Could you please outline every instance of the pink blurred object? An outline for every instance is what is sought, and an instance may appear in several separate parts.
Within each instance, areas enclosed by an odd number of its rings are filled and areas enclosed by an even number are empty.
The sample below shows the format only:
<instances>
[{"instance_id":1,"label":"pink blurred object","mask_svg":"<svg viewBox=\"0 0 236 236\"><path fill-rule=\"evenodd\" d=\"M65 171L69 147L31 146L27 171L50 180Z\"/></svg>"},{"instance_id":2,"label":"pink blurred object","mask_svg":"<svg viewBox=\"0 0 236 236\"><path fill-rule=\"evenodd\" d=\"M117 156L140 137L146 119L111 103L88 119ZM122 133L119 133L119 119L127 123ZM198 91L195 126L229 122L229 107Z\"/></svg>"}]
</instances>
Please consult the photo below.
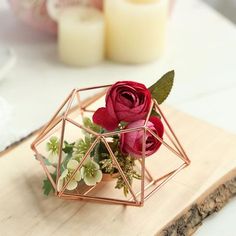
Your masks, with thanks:
<instances>
[{"instance_id":1,"label":"pink blurred object","mask_svg":"<svg viewBox=\"0 0 236 236\"><path fill-rule=\"evenodd\" d=\"M103 0L91 0L91 4L95 7L101 10L103 9Z\"/></svg>"},{"instance_id":2,"label":"pink blurred object","mask_svg":"<svg viewBox=\"0 0 236 236\"><path fill-rule=\"evenodd\" d=\"M57 24L49 15L47 9L47 0L8 0L13 11L14 11L15 15L19 17L22 21L36 29L54 34L58 33L57 32ZM80 4L93 6L101 10L103 4L103 0L57 0L58 5L65 6Z\"/></svg>"},{"instance_id":3,"label":"pink blurred object","mask_svg":"<svg viewBox=\"0 0 236 236\"><path fill-rule=\"evenodd\" d=\"M8 0L16 16L18 16L22 21L36 29L47 32L55 34L57 33L57 23L53 20L51 18L48 13L47 8L47 2L48 0ZM57 0L58 4L58 5L65 6L80 4L86 5L90 5L97 8L101 10L103 9L103 0ZM175 0L169 0L170 2L170 15L175 5Z\"/></svg>"},{"instance_id":4,"label":"pink blurred object","mask_svg":"<svg viewBox=\"0 0 236 236\"><path fill-rule=\"evenodd\" d=\"M176 0L168 0L170 1L169 5L169 9L170 15L171 15L173 11L175 6Z\"/></svg>"},{"instance_id":5,"label":"pink blurred object","mask_svg":"<svg viewBox=\"0 0 236 236\"><path fill-rule=\"evenodd\" d=\"M45 31L51 33L56 34L57 30L57 24L52 20L48 14L46 6L46 0L28 1L30 0L9 0L9 2L16 16L18 16L22 21L38 30Z\"/></svg>"}]
</instances>

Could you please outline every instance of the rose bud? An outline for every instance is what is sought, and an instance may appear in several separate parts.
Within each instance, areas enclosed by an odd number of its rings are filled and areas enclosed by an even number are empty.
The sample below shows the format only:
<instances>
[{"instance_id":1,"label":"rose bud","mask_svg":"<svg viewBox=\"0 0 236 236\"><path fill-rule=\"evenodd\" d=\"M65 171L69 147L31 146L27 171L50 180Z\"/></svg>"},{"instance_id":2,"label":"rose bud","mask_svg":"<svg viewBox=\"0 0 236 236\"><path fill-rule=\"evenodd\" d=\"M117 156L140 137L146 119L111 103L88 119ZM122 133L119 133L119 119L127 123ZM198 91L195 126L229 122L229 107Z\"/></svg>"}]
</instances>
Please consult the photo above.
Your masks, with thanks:
<instances>
[{"instance_id":1,"label":"rose bud","mask_svg":"<svg viewBox=\"0 0 236 236\"><path fill-rule=\"evenodd\" d=\"M144 132L143 130L139 130L137 131L130 132L124 133L122 133L120 139L120 145L121 151L125 154L129 154L134 157L138 158L142 157L143 139ZM145 155L146 157L151 155L157 151L158 150L162 143L155 138L151 133L147 131L146 134L146 146ZM161 138L163 138L164 131L164 127L160 119L159 118L152 116L154 117L150 117L149 121L147 123L147 127L150 129ZM127 124L126 129L142 127L144 125L145 121L146 120L140 120Z\"/></svg>"},{"instance_id":2,"label":"rose bud","mask_svg":"<svg viewBox=\"0 0 236 236\"><path fill-rule=\"evenodd\" d=\"M114 84L108 91L106 95L106 107L99 108L93 115L93 121L97 124L108 130L112 130L116 129L121 121L130 122L140 120L145 118L150 108L151 102L151 95L148 89L143 84L135 82L129 81L122 81Z\"/></svg>"}]
</instances>

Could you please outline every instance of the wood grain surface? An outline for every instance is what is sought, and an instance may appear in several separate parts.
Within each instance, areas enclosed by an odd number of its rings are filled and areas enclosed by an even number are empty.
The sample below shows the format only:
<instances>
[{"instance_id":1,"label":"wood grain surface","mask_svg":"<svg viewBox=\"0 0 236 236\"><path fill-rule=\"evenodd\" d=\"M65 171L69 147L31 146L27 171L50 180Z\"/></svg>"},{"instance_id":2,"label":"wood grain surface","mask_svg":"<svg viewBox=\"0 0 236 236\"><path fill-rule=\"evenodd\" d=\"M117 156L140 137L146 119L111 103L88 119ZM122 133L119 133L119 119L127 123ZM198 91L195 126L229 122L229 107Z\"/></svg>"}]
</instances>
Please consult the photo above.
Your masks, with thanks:
<instances>
[{"instance_id":1,"label":"wood grain surface","mask_svg":"<svg viewBox=\"0 0 236 236\"><path fill-rule=\"evenodd\" d=\"M183 170L177 175L152 197L146 201L144 207L137 207L94 203L83 201L68 201L59 199L54 196L45 197L42 192L42 180L44 176L42 168L34 158L30 146L34 136L25 141L5 154L0 159L0 235L98 235L187 235L191 235L205 217L221 207L213 204L221 201L223 205L229 198L235 194L236 160L236 136L213 126L170 108L164 107L164 111L192 161L191 165ZM221 195L226 197L220 199Z\"/></svg>"}]
</instances>

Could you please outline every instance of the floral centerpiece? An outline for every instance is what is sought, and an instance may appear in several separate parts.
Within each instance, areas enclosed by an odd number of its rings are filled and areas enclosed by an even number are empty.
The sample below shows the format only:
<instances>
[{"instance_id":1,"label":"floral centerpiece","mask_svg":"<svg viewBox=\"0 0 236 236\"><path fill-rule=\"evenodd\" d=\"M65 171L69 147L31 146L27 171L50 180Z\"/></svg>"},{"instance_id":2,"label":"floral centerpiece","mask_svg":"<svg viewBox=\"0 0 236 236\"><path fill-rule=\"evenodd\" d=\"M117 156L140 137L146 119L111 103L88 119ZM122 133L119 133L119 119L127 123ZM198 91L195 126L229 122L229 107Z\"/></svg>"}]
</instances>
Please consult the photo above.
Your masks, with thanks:
<instances>
[{"instance_id":1,"label":"floral centerpiece","mask_svg":"<svg viewBox=\"0 0 236 236\"><path fill-rule=\"evenodd\" d=\"M184 161L182 168L190 163L181 145L177 152L162 139L165 131L161 110L157 109L158 104L160 104L166 99L170 92L173 84L174 72L170 71L148 89L144 84L131 81L120 81L110 86L106 92L105 99L105 105L92 111L86 107L78 106L79 114L82 115L82 124L70 118L68 108L61 116L62 118L54 116L52 120L31 146L36 153L36 157L44 167L47 177L43 182L43 186L44 194L48 195L53 190L57 195L66 197L77 196L81 199L103 182L112 182L113 189L123 190L123 195L126 199L131 196L135 203L140 205L143 204L144 196L142 192L145 187L145 173L151 180L153 185L160 180L153 180L151 175L145 167L145 159L151 158L159 149L163 144ZM66 125L66 121L82 130L82 135L75 136L71 139L72 132L68 131L69 141L65 137L65 131L70 130ZM62 132L60 136L48 134L60 121L64 122L62 126ZM46 139L45 147L46 151L43 156L37 149L37 145ZM133 189L134 182L139 186L141 185L141 190L137 194ZM85 116L84 111L93 113L91 117ZM71 97L77 94L78 90L73 91ZM171 176L175 171L168 173L165 177ZM141 201L137 200L137 195L141 195ZM89 200L93 200L94 196L89 196ZM120 203L127 203L123 199ZM109 200L103 197L98 199ZM177 141L176 146L181 144ZM50 168L50 173L46 168ZM84 192L80 189L86 189ZM72 105L71 99L69 104Z\"/></svg>"}]
</instances>

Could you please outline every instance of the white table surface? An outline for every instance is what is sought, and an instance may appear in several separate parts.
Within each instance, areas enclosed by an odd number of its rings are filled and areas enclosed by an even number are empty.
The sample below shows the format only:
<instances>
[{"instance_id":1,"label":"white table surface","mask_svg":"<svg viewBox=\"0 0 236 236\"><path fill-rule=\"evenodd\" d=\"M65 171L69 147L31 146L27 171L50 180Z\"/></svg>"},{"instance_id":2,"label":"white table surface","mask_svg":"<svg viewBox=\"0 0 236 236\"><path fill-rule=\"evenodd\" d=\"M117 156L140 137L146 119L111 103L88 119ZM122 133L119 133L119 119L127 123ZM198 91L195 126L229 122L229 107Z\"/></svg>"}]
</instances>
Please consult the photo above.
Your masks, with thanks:
<instances>
[{"instance_id":1,"label":"white table surface","mask_svg":"<svg viewBox=\"0 0 236 236\"><path fill-rule=\"evenodd\" d=\"M231 132L236 133L236 113L235 109L236 93L236 26L199 0L178 0L170 21L166 51L162 57L154 63L136 66L115 64L109 62L105 62L95 67L78 69L66 67L58 61L56 51L56 41L55 37L39 33L20 23L13 16L4 0L0 5L0 47L9 46L13 48L17 55L17 62L15 66L4 80L0 82L0 151L13 142L25 136L45 123L66 95L72 88L109 83L119 80L135 80L150 85L166 71L172 69L176 70L176 79L174 89L171 95L168 99L168 103L181 110ZM236 199L234 199L219 213L208 219L196 234L197 236L210 235L218 235L231 236L235 235L233 231L236 214Z\"/></svg>"}]
</instances>

